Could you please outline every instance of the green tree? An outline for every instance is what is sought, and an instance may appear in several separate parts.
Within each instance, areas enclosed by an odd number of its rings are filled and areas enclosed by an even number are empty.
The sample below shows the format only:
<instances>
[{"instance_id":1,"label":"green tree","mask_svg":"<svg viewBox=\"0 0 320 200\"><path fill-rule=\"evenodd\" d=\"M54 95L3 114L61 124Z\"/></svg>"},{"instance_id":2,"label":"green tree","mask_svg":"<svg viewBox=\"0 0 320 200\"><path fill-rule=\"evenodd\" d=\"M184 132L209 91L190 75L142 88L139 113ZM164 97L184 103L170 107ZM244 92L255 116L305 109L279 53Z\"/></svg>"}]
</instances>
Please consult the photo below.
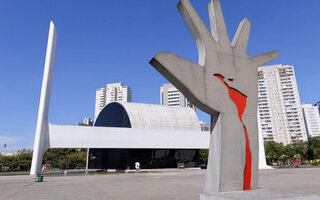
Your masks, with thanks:
<instances>
[{"instance_id":1,"label":"green tree","mask_svg":"<svg viewBox=\"0 0 320 200\"><path fill-rule=\"evenodd\" d=\"M75 168L82 167L80 166L85 166L86 164L87 152L85 151L80 151L76 152L72 154L68 155L69 165L70 166L74 167Z\"/></svg>"},{"instance_id":2,"label":"green tree","mask_svg":"<svg viewBox=\"0 0 320 200\"><path fill-rule=\"evenodd\" d=\"M268 164L270 164L274 162L279 160L283 154L285 150L285 149L282 143L278 143L271 141L269 142L265 142L265 152L267 159Z\"/></svg>"},{"instance_id":3,"label":"green tree","mask_svg":"<svg viewBox=\"0 0 320 200\"><path fill-rule=\"evenodd\" d=\"M74 149L68 148L70 149L50 149L45 152L43 158L43 164L49 165L53 168L58 168L63 167L70 168L68 167L74 168L78 167L85 166L86 163L87 149ZM0 154L0 171L4 167L9 167L11 171L17 170L26 171L30 170L31 166L32 158L32 153L33 153L31 149L20 149L16 155L10 156L5 156Z\"/></svg>"},{"instance_id":4,"label":"green tree","mask_svg":"<svg viewBox=\"0 0 320 200\"><path fill-rule=\"evenodd\" d=\"M297 158L305 159L306 157L307 152L307 148L308 144L305 142L298 142L294 143L291 145L293 150L295 153L296 154L292 157L296 159Z\"/></svg>"},{"instance_id":5,"label":"green tree","mask_svg":"<svg viewBox=\"0 0 320 200\"><path fill-rule=\"evenodd\" d=\"M265 152L267 157L267 161L269 164L276 161L280 159L281 161L286 162L289 160L299 159L306 160L310 160L319 159L320 157L320 136L316 137L308 138L308 141L304 142L298 142L284 146L281 144L274 142L266 142L265 145Z\"/></svg>"},{"instance_id":6,"label":"green tree","mask_svg":"<svg viewBox=\"0 0 320 200\"><path fill-rule=\"evenodd\" d=\"M17 170L27 171L30 170L31 166L32 158L32 153L33 153L31 149L22 149L18 151L16 156L17 168L18 168Z\"/></svg>"},{"instance_id":7,"label":"green tree","mask_svg":"<svg viewBox=\"0 0 320 200\"><path fill-rule=\"evenodd\" d=\"M47 150L44 154L43 160L43 164L49 165L53 168L74 168L82 166L85 166L86 163L87 149L75 149L67 148L69 149L63 148L65 149L56 148L58 149L51 149Z\"/></svg>"},{"instance_id":8,"label":"green tree","mask_svg":"<svg viewBox=\"0 0 320 200\"><path fill-rule=\"evenodd\" d=\"M200 163L205 163L206 165L208 161L208 157L209 151L208 149L200 149L199 154L200 152Z\"/></svg>"},{"instance_id":9,"label":"green tree","mask_svg":"<svg viewBox=\"0 0 320 200\"><path fill-rule=\"evenodd\" d=\"M306 152L306 159L308 160L312 160L316 159L320 157L320 137L309 137L307 142L305 143L307 143Z\"/></svg>"},{"instance_id":10,"label":"green tree","mask_svg":"<svg viewBox=\"0 0 320 200\"><path fill-rule=\"evenodd\" d=\"M3 167L7 167L11 170L9 171L14 171L18 166L18 162L16 158L16 156L1 156L0 166L1 165Z\"/></svg>"}]
</instances>

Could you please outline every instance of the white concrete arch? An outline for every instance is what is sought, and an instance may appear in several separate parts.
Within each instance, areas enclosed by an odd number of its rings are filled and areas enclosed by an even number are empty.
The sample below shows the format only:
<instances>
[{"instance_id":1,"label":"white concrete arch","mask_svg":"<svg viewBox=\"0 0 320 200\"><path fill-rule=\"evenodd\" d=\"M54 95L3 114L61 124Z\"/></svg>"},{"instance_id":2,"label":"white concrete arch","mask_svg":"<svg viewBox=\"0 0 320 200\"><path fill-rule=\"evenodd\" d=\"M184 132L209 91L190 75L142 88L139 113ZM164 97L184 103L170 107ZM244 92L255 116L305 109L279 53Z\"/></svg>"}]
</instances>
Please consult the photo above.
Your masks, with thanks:
<instances>
[{"instance_id":1,"label":"white concrete arch","mask_svg":"<svg viewBox=\"0 0 320 200\"><path fill-rule=\"evenodd\" d=\"M112 109L112 105L117 104L122 106L126 112L130 120L131 128L146 129L154 129L177 130L201 131L199 120L194 110L190 108L182 107L171 107L159 105L138 103L126 102L111 102L105 106L99 114L97 120L104 114Z\"/></svg>"}]
</instances>

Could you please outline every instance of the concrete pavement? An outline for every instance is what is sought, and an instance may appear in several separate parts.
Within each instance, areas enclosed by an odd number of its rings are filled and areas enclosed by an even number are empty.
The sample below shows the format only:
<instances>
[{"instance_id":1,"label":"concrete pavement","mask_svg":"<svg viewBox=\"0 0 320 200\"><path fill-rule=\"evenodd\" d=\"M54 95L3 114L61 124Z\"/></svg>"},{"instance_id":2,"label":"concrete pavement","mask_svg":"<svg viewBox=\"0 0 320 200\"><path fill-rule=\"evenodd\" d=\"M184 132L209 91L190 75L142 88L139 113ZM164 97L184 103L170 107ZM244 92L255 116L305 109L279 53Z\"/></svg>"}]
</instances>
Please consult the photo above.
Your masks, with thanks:
<instances>
[{"instance_id":1,"label":"concrete pavement","mask_svg":"<svg viewBox=\"0 0 320 200\"><path fill-rule=\"evenodd\" d=\"M69 200L82 199L134 200L148 199L157 200L164 200L171 199L175 200L186 199L199 199L199 194L203 191L206 170L194 169L184 169L180 170L174 169L167 169L165 170L155 170L158 172L152 173L128 174L87 175L71 176L52 176L44 177L44 182L40 183L34 183L34 177L21 176L21 178L14 177L0 177L0 200L24 200L35 199L56 200L65 199ZM293 192L309 194L316 194L320 195L320 168L309 168L307 169L288 169L260 170L259 177L259 188L287 192Z\"/></svg>"}]
</instances>

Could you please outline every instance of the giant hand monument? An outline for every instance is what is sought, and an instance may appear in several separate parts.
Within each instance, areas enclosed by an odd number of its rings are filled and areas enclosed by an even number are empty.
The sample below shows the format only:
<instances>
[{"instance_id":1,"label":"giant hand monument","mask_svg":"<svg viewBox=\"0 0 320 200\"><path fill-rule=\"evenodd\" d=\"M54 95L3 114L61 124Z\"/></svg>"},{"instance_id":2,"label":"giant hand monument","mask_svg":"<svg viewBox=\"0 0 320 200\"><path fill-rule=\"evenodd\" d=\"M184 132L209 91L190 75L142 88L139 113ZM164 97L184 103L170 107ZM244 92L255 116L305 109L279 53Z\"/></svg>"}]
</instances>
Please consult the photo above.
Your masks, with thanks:
<instances>
[{"instance_id":1,"label":"giant hand monument","mask_svg":"<svg viewBox=\"0 0 320 200\"><path fill-rule=\"evenodd\" d=\"M273 51L253 57L247 55L247 47L251 23L248 19L244 19L240 24L232 41L230 44L219 0L212 0L209 4L209 14L211 31L210 32L188 0L181 0L177 6L192 35L196 42L198 50L198 64L192 62L171 53L163 52L156 55L149 63L157 70L187 97L198 108L211 115L211 128L210 145L208 166L204 193L209 195L214 192L248 190L257 188L258 180L258 163L259 157L257 115L257 97L258 93L257 84L257 68L262 65L270 61L278 56L278 51Z\"/></svg>"}]
</instances>

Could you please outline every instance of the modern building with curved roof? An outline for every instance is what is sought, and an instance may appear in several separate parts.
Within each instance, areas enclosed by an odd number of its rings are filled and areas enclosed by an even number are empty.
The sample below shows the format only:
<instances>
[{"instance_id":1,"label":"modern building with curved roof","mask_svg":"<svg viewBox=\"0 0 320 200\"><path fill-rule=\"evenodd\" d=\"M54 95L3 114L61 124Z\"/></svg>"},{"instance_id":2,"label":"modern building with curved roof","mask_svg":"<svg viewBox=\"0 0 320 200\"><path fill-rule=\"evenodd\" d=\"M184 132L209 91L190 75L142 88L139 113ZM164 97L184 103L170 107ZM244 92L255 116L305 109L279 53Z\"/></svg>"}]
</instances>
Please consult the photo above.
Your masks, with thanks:
<instances>
[{"instance_id":1,"label":"modern building with curved roof","mask_svg":"<svg viewBox=\"0 0 320 200\"><path fill-rule=\"evenodd\" d=\"M158 105L124 102L113 102L106 105L101 111L97 117L94 126L111 127L117 127L141 129L160 130L185 130L187 135L189 131L201 131L199 120L194 110L190 108L182 107L171 107ZM89 168L100 169L123 169L134 168L134 163L139 161L141 168L176 168L178 163L182 163L186 167L198 167L200 161L199 150L195 149L90 149L89 152L89 161L88 159Z\"/></svg>"},{"instance_id":2,"label":"modern building with curved roof","mask_svg":"<svg viewBox=\"0 0 320 200\"><path fill-rule=\"evenodd\" d=\"M188 130L201 131L200 126L198 118L194 110L190 108L182 107L171 107L158 105L137 103L123 102L114 102L107 104L99 114L93 126L118 127L138 128L147 129L155 129L178 130Z\"/></svg>"}]
</instances>

